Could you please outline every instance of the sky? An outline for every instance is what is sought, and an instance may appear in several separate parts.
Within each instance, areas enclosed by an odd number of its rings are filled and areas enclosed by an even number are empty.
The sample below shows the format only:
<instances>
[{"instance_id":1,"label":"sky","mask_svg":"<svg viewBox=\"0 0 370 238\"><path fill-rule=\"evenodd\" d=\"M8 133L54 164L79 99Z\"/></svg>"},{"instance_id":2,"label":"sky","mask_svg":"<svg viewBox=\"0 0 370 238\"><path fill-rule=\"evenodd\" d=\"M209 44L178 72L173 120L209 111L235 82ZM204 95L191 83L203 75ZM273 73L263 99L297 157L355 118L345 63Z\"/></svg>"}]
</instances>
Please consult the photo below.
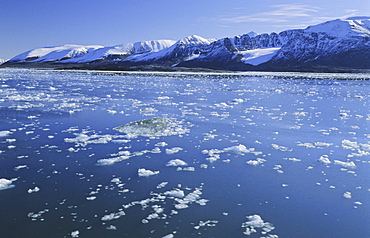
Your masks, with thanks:
<instances>
[{"instance_id":1,"label":"sky","mask_svg":"<svg viewBox=\"0 0 370 238\"><path fill-rule=\"evenodd\" d=\"M8 59L28 50L42 47L68 44L112 46L120 44L140 41L165 39L176 40L195 34L207 38L221 38L244 34L253 31L260 33L280 32L289 29L303 28L330 20L355 16L370 16L370 0L304 0L300 1L258 0L210 0L89 0L0 0L0 59Z\"/></svg>"}]
</instances>

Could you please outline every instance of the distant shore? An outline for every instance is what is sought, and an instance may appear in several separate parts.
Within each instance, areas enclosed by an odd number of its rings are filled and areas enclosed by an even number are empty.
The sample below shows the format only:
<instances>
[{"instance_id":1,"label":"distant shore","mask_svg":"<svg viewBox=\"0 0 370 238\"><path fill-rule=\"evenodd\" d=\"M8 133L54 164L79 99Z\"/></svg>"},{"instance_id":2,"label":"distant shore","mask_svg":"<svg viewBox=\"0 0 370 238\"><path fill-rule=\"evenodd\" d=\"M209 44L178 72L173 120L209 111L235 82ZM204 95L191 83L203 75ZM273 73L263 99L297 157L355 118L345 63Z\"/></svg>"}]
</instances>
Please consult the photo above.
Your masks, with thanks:
<instances>
[{"instance_id":1,"label":"distant shore","mask_svg":"<svg viewBox=\"0 0 370 238\"><path fill-rule=\"evenodd\" d=\"M276 67L260 68L256 67L249 70L241 69L234 69L236 70L213 68L191 67L173 67L158 65L149 65L127 66L115 64L94 64L90 63L82 64L49 63L48 63L21 63L11 64L5 63L0 66L0 68L24 68L45 69L68 70L90 70L113 71L148 71L171 72L217 72L221 73L228 72L230 73L235 72L247 72L251 71L268 72L300 72L323 73L370 73L370 69L350 68L341 67L319 66L291 67Z\"/></svg>"}]
</instances>

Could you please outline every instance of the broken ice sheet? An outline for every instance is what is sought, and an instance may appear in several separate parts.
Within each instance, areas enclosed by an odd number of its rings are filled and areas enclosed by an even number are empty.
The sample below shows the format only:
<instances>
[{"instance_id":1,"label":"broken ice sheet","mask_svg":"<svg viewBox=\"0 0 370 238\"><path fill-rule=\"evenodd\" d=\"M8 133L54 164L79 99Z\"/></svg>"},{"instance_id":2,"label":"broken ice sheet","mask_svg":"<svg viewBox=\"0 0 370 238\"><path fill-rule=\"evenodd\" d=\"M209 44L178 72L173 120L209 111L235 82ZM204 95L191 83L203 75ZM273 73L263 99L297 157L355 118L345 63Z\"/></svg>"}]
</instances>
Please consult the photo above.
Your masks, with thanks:
<instances>
[{"instance_id":1,"label":"broken ice sheet","mask_svg":"<svg viewBox=\"0 0 370 238\"><path fill-rule=\"evenodd\" d=\"M245 217L249 220L246 222L242 223L242 227L246 229L245 230L243 233L248 236L254 233L258 233L258 229L259 230L262 235L269 235L266 237L278 237L277 235L269 234L267 234L276 228L270 223L263 220L260 215L254 214L256 215L252 215Z\"/></svg>"},{"instance_id":2,"label":"broken ice sheet","mask_svg":"<svg viewBox=\"0 0 370 238\"><path fill-rule=\"evenodd\" d=\"M16 187L15 186L15 185L11 183L16 180L18 179L11 179L9 180L5 178L1 178L0 181L0 190L4 190L8 189Z\"/></svg>"},{"instance_id":3,"label":"broken ice sheet","mask_svg":"<svg viewBox=\"0 0 370 238\"><path fill-rule=\"evenodd\" d=\"M144 168L142 168L138 170L138 173L139 177L147 177L155 175L161 173L158 171L154 171L148 170Z\"/></svg>"},{"instance_id":4,"label":"broken ice sheet","mask_svg":"<svg viewBox=\"0 0 370 238\"><path fill-rule=\"evenodd\" d=\"M147 119L131 122L121 126L116 127L113 129L126 134L126 138L132 139L139 136L150 137L157 137L164 136L179 135L184 134L189 132L189 129L185 128L182 121L178 121L168 118L157 117L153 118Z\"/></svg>"},{"instance_id":5,"label":"broken ice sheet","mask_svg":"<svg viewBox=\"0 0 370 238\"><path fill-rule=\"evenodd\" d=\"M166 165L167 166L187 166L187 163L179 159L172 159L174 160L170 160Z\"/></svg>"},{"instance_id":6,"label":"broken ice sheet","mask_svg":"<svg viewBox=\"0 0 370 238\"><path fill-rule=\"evenodd\" d=\"M131 135L142 136L150 136L166 128L167 124L166 119L160 117L156 117L154 118L146 119L138 121L131 122L122 126L121 126L114 128L114 130Z\"/></svg>"}]
</instances>

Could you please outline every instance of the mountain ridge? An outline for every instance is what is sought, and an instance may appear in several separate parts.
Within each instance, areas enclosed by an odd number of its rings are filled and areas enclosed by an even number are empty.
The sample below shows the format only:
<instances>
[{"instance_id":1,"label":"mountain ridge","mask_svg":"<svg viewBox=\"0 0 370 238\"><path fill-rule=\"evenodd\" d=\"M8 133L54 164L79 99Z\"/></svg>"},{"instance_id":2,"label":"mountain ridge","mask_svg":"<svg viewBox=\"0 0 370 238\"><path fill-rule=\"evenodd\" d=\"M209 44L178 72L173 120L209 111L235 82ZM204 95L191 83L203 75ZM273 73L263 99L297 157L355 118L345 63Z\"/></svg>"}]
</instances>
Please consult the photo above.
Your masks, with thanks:
<instances>
[{"instance_id":1,"label":"mountain ridge","mask_svg":"<svg viewBox=\"0 0 370 238\"><path fill-rule=\"evenodd\" d=\"M185 37L177 41L167 40L145 41L106 47L97 45L90 46L72 45L39 48L22 53L3 63L0 67L35 67L68 68L105 69L129 70L135 68L143 69L168 68L203 68L224 70L299 71L342 71L346 72L364 70L370 70L370 17L354 17L345 19L338 19L325 22L302 29L285 30L279 33L269 33L258 34L252 31L246 34L218 39L208 39L195 35Z\"/></svg>"}]
</instances>

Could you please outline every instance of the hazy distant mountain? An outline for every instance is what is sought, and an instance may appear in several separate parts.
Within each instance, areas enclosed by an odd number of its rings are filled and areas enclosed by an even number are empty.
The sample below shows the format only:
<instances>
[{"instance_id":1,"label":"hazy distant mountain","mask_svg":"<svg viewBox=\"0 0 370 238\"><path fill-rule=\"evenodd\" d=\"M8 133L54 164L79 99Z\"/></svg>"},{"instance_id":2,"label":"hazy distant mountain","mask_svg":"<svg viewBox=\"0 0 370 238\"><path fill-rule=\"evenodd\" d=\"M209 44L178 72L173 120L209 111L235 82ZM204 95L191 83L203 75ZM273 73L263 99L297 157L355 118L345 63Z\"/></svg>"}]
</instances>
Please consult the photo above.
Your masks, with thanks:
<instances>
[{"instance_id":1,"label":"hazy distant mountain","mask_svg":"<svg viewBox=\"0 0 370 238\"><path fill-rule=\"evenodd\" d=\"M252 32L243 35L218 39L207 39L194 35L175 41L168 40L146 41L107 47L99 46L64 45L65 46L39 48L22 53L5 62L2 66L72 68L109 69L130 69L134 67L143 69L150 67L172 67L203 68L233 70L268 70L337 71L370 70L370 17L356 17L343 20L339 19L308 27L304 29L287 30L279 33L259 34Z\"/></svg>"}]
</instances>

